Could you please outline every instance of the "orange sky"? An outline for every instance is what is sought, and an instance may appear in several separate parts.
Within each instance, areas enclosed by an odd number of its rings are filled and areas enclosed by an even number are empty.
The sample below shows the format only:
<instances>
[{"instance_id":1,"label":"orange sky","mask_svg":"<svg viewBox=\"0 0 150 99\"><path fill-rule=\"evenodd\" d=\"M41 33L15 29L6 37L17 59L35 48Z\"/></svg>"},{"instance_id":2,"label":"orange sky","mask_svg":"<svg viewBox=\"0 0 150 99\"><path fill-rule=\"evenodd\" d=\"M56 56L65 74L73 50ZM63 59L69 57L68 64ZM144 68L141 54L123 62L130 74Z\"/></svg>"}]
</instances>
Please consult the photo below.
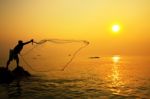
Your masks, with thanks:
<instances>
[{"instance_id":1,"label":"orange sky","mask_svg":"<svg viewBox=\"0 0 150 99\"><path fill-rule=\"evenodd\" d=\"M85 50L91 55L110 55L114 54L129 55L150 55L150 22L150 0L1 0L0 3L0 46L0 54L4 53L7 53L9 48L14 47L18 39L27 40L33 38L37 39L50 38L75 39L81 39L90 41L91 43L89 47ZM115 34L110 29L112 25L118 23L121 27L121 31Z\"/></svg>"}]
</instances>

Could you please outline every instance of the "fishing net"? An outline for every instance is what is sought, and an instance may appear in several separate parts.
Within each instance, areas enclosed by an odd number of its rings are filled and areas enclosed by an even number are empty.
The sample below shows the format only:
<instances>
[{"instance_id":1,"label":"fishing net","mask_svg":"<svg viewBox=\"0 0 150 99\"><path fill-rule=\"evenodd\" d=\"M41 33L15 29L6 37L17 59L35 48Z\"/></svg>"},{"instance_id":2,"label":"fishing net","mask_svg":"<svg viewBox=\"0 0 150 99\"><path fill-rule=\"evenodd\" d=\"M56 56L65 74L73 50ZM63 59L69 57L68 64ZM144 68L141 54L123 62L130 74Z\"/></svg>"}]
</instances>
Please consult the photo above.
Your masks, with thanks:
<instances>
[{"instance_id":1,"label":"fishing net","mask_svg":"<svg viewBox=\"0 0 150 99\"><path fill-rule=\"evenodd\" d=\"M85 47L89 44L89 42L84 40L71 40L53 39L45 39L38 42L34 42L33 45L28 45L22 53L21 55L22 63L20 63L29 67L34 71L45 72L56 70L65 70L71 63L75 58L78 53Z\"/></svg>"}]
</instances>

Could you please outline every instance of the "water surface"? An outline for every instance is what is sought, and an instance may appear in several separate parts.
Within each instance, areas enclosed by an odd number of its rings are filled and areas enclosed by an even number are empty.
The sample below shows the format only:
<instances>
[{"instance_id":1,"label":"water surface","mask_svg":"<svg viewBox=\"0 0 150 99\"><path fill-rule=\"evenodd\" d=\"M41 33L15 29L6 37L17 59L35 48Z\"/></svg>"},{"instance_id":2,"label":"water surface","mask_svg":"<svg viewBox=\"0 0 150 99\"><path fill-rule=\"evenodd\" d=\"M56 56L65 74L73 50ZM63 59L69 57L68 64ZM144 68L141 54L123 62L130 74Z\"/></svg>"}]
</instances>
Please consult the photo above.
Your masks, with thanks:
<instances>
[{"instance_id":1,"label":"water surface","mask_svg":"<svg viewBox=\"0 0 150 99\"><path fill-rule=\"evenodd\" d=\"M23 80L16 80L9 84L1 84L0 87L0 95L1 99L6 98L12 98L17 99L15 98L24 99L71 99L75 98L81 99L79 98L86 99L121 99L136 99L140 98L147 99L150 97L150 57L139 57L137 56L131 57L115 56L112 56L108 57L103 57L96 59L91 59L87 58L77 59L73 62L70 65L65 71L53 71L40 73L36 72L34 72L32 77L21 79Z\"/></svg>"}]
</instances>

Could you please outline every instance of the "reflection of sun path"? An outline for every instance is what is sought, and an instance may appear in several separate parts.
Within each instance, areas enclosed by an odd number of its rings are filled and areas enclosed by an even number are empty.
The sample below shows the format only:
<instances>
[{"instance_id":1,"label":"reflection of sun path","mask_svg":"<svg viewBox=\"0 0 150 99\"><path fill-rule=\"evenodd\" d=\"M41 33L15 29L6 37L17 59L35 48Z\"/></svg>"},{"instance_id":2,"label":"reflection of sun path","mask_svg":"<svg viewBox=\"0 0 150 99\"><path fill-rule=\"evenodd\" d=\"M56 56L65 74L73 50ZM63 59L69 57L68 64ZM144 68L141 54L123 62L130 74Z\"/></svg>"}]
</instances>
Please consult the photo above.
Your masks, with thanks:
<instances>
[{"instance_id":1,"label":"reflection of sun path","mask_svg":"<svg viewBox=\"0 0 150 99\"><path fill-rule=\"evenodd\" d=\"M119 64L120 60L120 56L113 56L112 59L113 63L112 66L112 70L110 71L112 71L108 78L110 78L108 79L112 81L111 82L109 86L110 86L110 90L115 94L119 94L121 91L121 86L122 88L124 84L122 80L121 79L119 67L121 66Z\"/></svg>"},{"instance_id":2,"label":"reflection of sun path","mask_svg":"<svg viewBox=\"0 0 150 99\"><path fill-rule=\"evenodd\" d=\"M117 62L118 64L120 60L120 56L116 55L112 57L112 61L117 64Z\"/></svg>"}]
</instances>

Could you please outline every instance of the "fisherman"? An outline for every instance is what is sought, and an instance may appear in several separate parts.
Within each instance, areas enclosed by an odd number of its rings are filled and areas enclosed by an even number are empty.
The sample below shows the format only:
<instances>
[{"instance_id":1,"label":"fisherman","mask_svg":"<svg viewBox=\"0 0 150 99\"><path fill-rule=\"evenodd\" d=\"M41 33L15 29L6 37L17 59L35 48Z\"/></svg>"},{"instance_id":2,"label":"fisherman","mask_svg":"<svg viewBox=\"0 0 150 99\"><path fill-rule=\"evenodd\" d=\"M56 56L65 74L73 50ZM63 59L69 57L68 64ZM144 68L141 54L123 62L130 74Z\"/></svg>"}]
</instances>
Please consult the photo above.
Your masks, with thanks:
<instances>
[{"instance_id":1,"label":"fisherman","mask_svg":"<svg viewBox=\"0 0 150 99\"><path fill-rule=\"evenodd\" d=\"M16 61L17 67L19 67L19 60L18 53L19 55L22 49L23 49L24 45L28 44L32 42L33 44L33 39L29 40L31 41L24 42L21 40L19 40L17 45L16 45L14 49L10 49L9 56L9 61L8 59L6 67L8 70L8 67L10 63L13 59Z\"/></svg>"}]
</instances>

